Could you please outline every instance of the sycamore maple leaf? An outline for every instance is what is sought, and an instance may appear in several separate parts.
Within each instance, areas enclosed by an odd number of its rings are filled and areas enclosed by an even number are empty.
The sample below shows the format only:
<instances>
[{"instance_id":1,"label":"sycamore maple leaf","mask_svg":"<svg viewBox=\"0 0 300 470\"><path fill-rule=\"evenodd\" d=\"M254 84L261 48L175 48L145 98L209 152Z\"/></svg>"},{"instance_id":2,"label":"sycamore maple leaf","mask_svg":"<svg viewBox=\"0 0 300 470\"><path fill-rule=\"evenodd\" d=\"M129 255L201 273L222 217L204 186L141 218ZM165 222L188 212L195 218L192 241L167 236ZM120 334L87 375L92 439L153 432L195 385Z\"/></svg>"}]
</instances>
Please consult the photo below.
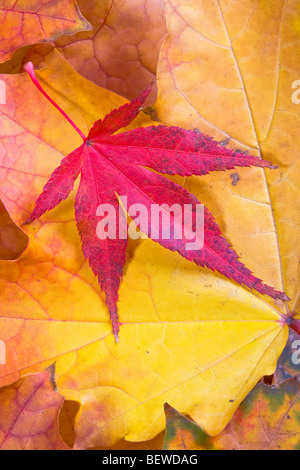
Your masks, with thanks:
<instances>
[{"instance_id":1,"label":"sycamore maple leaf","mask_svg":"<svg viewBox=\"0 0 300 470\"><path fill-rule=\"evenodd\" d=\"M40 196L30 217L24 224L31 223L66 199L72 190L76 179L81 173L81 180L75 203L75 216L82 243L84 255L98 279L101 288L104 292L109 310L115 337L118 342L119 327L117 310L118 292L126 259L127 237L104 238L100 239L97 235L97 226L99 222L98 209L103 203L115 208L116 226L126 223L125 213L119 211L119 197L126 196L129 205L142 204L147 210L147 218L139 214L139 227L151 237L153 224L158 224L155 240L168 249L179 252L182 256L198 265L207 267L220 273L237 282L266 295L283 300L289 300L286 295L265 284L240 262L237 255L226 240L222 237L220 229L209 210L204 209L204 240L200 240L202 249L187 250L187 244L195 233L195 215L200 204L199 200L182 187L156 173L185 176L204 175L210 172L252 166L274 169L272 164L259 158L228 149L204 134L175 127L162 126L142 128L114 135L118 130L127 126L136 118L151 89L151 85L137 98L130 103L114 110L103 119L96 122L86 137L63 111L47 94L42 88L35 75L32 63L28 63L24 68L38 88L51 103L62 113L83 139L83 144L62 160L61 165L55 170ZM180 227L185 229L182 238L175 238L175 230L170 231L170 237L165 237L161 229L161 219L154 221L151 212L151 207L171 207L174 203L190 208L192 224L190 228L186 227L180 218L173 212L168 213L173 229Z\"/></svg>"}]
</instances>

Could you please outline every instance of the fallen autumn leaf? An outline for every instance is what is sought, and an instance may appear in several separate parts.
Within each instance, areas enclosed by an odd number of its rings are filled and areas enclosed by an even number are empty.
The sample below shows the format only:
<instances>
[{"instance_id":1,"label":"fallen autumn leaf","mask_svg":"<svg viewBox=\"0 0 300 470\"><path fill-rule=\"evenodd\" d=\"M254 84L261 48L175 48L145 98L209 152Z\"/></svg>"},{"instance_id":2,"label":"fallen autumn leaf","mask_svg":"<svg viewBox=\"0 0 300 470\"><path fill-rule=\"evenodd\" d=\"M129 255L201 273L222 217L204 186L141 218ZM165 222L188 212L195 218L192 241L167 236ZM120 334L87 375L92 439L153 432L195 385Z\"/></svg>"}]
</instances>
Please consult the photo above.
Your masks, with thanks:
<instances>
[{"instance_id":1,"label":"fallen autumn leaf","mask_svg":"<svg viewBox=\"0 0 300 470\"><path fill-rule=\"evenodd\" d=\"M230 422L220 435L212 438L205 434L200 427L166 404L165 409L167 426L163 449L168 450L284 450L299 450L299 422L300 400L299 377L285 381L280 387L269 387L263 384L258 384L242 403Z\"/></svg>"},{"instance_id":2,"label":"fallen autumn leaf","mask_svg":"<svg viewBox=\"0 0 300 470\"><path fill-rule=\"evenodd\" d=\"M0 450L69 450L60 437L58 430L58 415L64 401L63 397L55 390L54 375L55 368L53 367L39 374L29 375L21 379L16 383L0 389Z\"/></svg>"},{"instance_id":3,"label":"fallen autumn leaf","mask_svg":"<svg viewBox=\"0 0 300 470\"><path fill-rule=\"evenodd\" d=\"M180 128L163 126L143 128L114 136L117 131L129 125L137 116L151 90L150 86L137 98L130 103L114 110L102 120L96 121L87 137L42 88L35 74L33 65L30 61L23 67L35 85L51 104L58 109L85 142L65 158L54 172L38 199L31 215L23 224L30 224L67 198L73 189L76 180L81 174L81 180L75 204L75 216L82 241L84 254L104 291L111 318L115 339L119 341L119 328L117 308L118 292L126 258L127 234L123 237L119 224L126 225L125 214L118 212L118 196L132 206L143 205L145 212L138 206L139 217L134 219L142 231L168 249L178 252L187 259L221 273L241 284L244 284L276 299L290 300L285 294L263 284L261 280L254 277L248 269L240 263L236 254L222 236L220 230L209 211L205 208L202 234L196 228L197 208L201 202L177 185L149 171L144 167L149 167L164 174L186 176L207 174L212 171L218 171L246 166L255 166L274 169L273 165L258 158L224 148L211 138L199 132L190 132ZM113 227L112 234L109 229L100 237L98 232L100 205L105 205L104 213L109 210L108 205L113 209L107 218ZM190 225L174 208L173 203L180 205L180 209L189 207ZM170 229L168 233L158 212L169 217ZM188 244L195 237L198 247L189 249ZM153 215L153 207L157 207L157 216ZM177 235L181 228L181 237ZM153 238L153 231L158 233Z\"/></svg>"},{"instance_id":4,"label":"fallen autumn leaf","mask_svg":"<svg viewBox=\"0 0 300 470\"><path fill-rule=\"evenodd\" d=\"M0 39L0 62L6 61L12 56L16 49L29 44L33 44L40 41L51 41L64 34L69 35L79 31L92 29L91 25L84 19L80 13L75 0L54 0L50 1L46 0L32 0L28 6L28 1L22 0L15 2L8 2L5 0L0 0L0 23L2 33Z\"/></svg>"}]
</instances>

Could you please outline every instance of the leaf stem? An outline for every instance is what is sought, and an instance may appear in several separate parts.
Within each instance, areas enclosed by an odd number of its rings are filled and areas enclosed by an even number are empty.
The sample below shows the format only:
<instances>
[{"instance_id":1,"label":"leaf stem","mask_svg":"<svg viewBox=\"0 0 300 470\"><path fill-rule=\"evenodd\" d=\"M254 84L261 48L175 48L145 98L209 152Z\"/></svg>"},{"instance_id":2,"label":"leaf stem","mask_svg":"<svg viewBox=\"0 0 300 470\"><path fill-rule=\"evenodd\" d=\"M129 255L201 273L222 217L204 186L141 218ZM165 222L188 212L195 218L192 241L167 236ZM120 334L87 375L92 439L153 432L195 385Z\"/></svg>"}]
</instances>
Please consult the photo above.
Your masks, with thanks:
<instances>
[{"instance_id":1,"label":"leaf stem","mask_svg":"<svg viewBox=\"0 0 300 470\"><path fill-rule=\"evenodd\" d=\"M28 62L28 63L24 65L24 69L28 74L30 77L32 81L39 90L56 109L63 115L76 131L85 142L87 138L71 119L60 107L44 90L41 86L35 74L34 67L32 63L33 62Z\"/></svg>"}]
</instances>

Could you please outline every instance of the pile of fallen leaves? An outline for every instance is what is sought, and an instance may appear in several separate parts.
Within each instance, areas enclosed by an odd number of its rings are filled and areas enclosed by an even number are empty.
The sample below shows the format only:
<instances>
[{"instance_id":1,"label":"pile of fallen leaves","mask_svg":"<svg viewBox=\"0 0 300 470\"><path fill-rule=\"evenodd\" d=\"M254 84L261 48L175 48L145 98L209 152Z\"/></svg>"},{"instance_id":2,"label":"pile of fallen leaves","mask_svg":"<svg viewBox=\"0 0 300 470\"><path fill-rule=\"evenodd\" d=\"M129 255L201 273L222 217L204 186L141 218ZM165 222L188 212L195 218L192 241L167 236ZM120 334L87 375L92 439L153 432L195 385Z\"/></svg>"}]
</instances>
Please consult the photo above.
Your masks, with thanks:
<instances>
[{"instance_id":1,"label":"pile of fallen leaves","mask_svg":"<svg viewBox=\"0 0 300 470\"><path fill-rule=\"evenodd\" d=\"M0 347L0 449L186 449L300 449L300 261L300 20L300 8L298 0L247 1L151 0L103 0L19 1L14 4L0 0ZM109 203L116 208L124 194L130 205L204 205L204 248L188 252L183 240L150 237L151 221L133 219L143 236L132 239L100 240L96 235L99 204ZM118 214L125 224L131 214ZM173 228L181 225L174 214Z\"/></svg>"}]
</instances>

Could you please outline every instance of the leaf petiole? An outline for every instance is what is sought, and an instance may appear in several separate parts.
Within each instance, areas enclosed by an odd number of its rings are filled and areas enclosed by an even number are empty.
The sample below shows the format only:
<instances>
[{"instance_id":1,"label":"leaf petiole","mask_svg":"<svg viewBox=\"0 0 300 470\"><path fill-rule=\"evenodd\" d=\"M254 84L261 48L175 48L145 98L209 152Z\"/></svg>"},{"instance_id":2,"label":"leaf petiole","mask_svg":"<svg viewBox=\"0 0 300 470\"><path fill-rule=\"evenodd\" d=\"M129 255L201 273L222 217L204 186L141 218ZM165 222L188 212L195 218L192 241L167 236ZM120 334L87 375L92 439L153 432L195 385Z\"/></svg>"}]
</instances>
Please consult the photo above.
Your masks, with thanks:
<instances>
[{"instance_id":1,"label":"leaf petiole","mask_svg":"<svg viewBox=\"0 0 300 470\"><path fill-rule=\"evenodd\" d=\"M87 138L66 113L60 107L44 90L41 86L35 74L34 67L32 63L33 62L28 62L28 63L24 65L24 70L27 72L30 77L32 81L39 90L56 109L63 115L76 131L85 142Z\"/></svg>"}]
</instances>

